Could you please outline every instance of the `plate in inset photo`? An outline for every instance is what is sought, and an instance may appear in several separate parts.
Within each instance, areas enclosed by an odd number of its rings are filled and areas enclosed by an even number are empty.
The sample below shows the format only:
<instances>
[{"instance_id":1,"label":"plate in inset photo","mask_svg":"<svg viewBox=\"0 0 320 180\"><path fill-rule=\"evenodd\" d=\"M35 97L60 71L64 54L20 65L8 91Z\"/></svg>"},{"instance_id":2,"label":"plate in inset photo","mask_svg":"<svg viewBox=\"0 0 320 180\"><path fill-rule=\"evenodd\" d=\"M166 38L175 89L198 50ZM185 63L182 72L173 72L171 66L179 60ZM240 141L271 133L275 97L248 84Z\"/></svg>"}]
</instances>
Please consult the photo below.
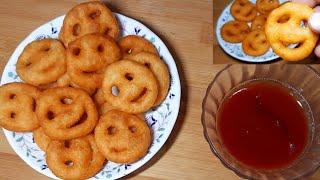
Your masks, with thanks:
<instances>
[{"instance_id":1,"label":"plate in inset photo","mask_svg":"<svg viewBox=\"0 0 320 180\"><path fill-rule=\"evenodd\" d=\"M234 1L232 1L223 11L219 17L217 22L216 29L216 36L219 44L225 52L234 58L235 58L242 61L255 63L272 61L278 58L279 58L279 56L275 54L271 48L263 55L259 56L250 56L243 52L242 47L242 43L231 43L227 42L222 38L221 33L221 29L224 24L230 21L231 21L235 20L231 14L230 12L230 8ZM288 0L279 0L280 4L285 2ZM257 2L254 0L248 0L254 4ZM249 27L251 27L251 23L248 23Z\"/></svg>"}]
</instances>

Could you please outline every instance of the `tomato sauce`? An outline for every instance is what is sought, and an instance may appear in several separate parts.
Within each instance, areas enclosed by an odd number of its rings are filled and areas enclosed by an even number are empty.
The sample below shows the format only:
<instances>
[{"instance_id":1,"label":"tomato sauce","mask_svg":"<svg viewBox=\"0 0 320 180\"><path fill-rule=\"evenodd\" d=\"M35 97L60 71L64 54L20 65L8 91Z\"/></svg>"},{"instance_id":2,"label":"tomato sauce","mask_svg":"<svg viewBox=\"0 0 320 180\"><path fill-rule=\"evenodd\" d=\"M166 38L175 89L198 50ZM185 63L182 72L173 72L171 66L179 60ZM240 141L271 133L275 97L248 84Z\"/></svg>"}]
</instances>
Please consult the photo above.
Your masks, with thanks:
<instances>
[{"instance_id":1,"label":"tomato sauce","mask_svg":"<svg viewBox=\"0 0 320 180\"><path fill-rule=\"evenodd\" d=\"M224 146L229 153L231 155L241 163L256 169L271 170L287 167L300 157L303 153L308 143L309 137L308 118L305 113L303 108L293 95L293 90L290 89L277 82L266 80L256 80L243 85L225 98L219 108L218 113L217 126L219 136Z\"/></svg>"}]
</instances>

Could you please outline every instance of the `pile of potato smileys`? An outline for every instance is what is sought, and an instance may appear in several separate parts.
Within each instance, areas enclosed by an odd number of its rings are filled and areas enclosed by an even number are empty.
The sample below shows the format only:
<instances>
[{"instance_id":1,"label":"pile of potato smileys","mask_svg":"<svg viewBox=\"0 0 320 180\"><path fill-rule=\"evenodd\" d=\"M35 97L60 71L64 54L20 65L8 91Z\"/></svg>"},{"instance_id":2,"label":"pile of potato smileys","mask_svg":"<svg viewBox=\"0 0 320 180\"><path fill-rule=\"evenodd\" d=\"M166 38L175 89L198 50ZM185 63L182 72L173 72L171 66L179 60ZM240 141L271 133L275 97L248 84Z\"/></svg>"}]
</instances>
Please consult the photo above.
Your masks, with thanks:
<instances>
[{"instance_id":1,"label":"pile of potato smileys","mask_svg":"<svg viewBox=\"0 0 320 180\"><path fill-rule=\"evenodd\" d=\"M84 179L92 177L104 167L107 161L118 163L131 163L137 161L146 154L152 140L151 131L145 121L144 113L153 107L160 105L167 95L170 81L168 68L159 57L157 50L150 42L138 36L128 35L117 40L119 33L119 26L111 11L101 2L86 2L75 6L66 14L58 39L45 39L33 41L25 47L18 59L16 70L19 76L25 83L9 83L0 87L0 111L2 111L0 119L0 126L8 130L18 132L33 132L35 142L46 154L46 161L49 168L57 177L64 179Z\"/></svg>"}]
</instances>

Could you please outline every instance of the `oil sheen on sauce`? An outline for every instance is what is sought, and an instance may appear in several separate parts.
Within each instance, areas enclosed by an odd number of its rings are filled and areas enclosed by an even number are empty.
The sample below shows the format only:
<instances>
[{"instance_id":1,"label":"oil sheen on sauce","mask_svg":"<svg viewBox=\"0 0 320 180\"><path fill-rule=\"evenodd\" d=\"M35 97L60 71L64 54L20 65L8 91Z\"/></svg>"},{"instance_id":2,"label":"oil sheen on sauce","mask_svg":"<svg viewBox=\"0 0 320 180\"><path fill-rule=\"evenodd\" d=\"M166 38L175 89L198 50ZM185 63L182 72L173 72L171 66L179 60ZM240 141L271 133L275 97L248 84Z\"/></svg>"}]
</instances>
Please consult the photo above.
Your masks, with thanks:
<instances>
[{"instance_id":1,"label":"oil sheen on sauce","mask_svg":"<svg viewBox=\"0 0 320 180\"><path fill-rule=\"evenodd\" d=\"M267 170L273 170L287 167L300 157L308 143L309 132L308 123L308 119L304 112L304 110L292 94L290 89L279 83L267 80L258 80L247 83L241 86L230 95L224 99L218 110L218 120L217 125L220 138L227 151L231 155L241 163L252 168Z\"/></svg>"}]
</instances>

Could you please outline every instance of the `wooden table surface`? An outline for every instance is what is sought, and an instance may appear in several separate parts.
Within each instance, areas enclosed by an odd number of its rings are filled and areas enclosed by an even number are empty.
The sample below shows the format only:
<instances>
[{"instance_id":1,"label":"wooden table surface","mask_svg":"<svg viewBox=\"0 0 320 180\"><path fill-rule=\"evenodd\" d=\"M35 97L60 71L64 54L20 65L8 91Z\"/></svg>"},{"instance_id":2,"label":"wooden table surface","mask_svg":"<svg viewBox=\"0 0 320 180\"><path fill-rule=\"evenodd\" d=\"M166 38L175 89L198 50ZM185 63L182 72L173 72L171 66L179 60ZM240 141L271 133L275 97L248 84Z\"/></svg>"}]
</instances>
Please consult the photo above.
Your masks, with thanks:
<instances>
[{"instance_id":1,"label":"wooden table surface","mask_svg":"<svg viewBox=\"0 0 320 180\"><path fill-rule=\"evenodd\" d=\"M106 2L112 10L138 20L147 26L162 39L170 50L176 62L180 76L182 93L180 113L175 126L168 140L160 150L148 163L123 179L205 179L226 180L241 179L231 171L225 168L211 152L209 147L203 136L201 121L201 105L208 85L218 71L226 65L214 65L213 57L222 59L226 56L222 53L213 56L212 50L217 53L217 45L213 34L212 11L215 18L217 11L213 11L213 0L207 0L196 1L191 0L112 0ZM65 13L80 1L62 0L57 1L49 0L38 1L34 0L14 1L5 0L0 3L0 70L2 71L11 54L22 40L37 27ZM0 179L50 179L35 171L16 155L8 143L2 131L0 131ZM309 179L320 179L320 173L318 172Z\"/></svg>"},{"instance_id":2,"label":"wooden table surface","mask_svg":"<svg viewBox=\"0 0 320 180\"><path fill-rule=\"evenodd\" d=\"M213 0L213 32L214 30L213 39L213 63L218 64L241 64L246 63L246 62L238 60L230 56L226 53L224 51L220 46L216 37L216 26L218 19L222 12L233 0ZM318 58L312 53L312 54L303 60L295 62L291 62L285 61L280 58L267 62L268 63L274 63L281 64L285 63L294 64L318 64L320 63L320 59Z\"/></svg>"}]
</instances>

